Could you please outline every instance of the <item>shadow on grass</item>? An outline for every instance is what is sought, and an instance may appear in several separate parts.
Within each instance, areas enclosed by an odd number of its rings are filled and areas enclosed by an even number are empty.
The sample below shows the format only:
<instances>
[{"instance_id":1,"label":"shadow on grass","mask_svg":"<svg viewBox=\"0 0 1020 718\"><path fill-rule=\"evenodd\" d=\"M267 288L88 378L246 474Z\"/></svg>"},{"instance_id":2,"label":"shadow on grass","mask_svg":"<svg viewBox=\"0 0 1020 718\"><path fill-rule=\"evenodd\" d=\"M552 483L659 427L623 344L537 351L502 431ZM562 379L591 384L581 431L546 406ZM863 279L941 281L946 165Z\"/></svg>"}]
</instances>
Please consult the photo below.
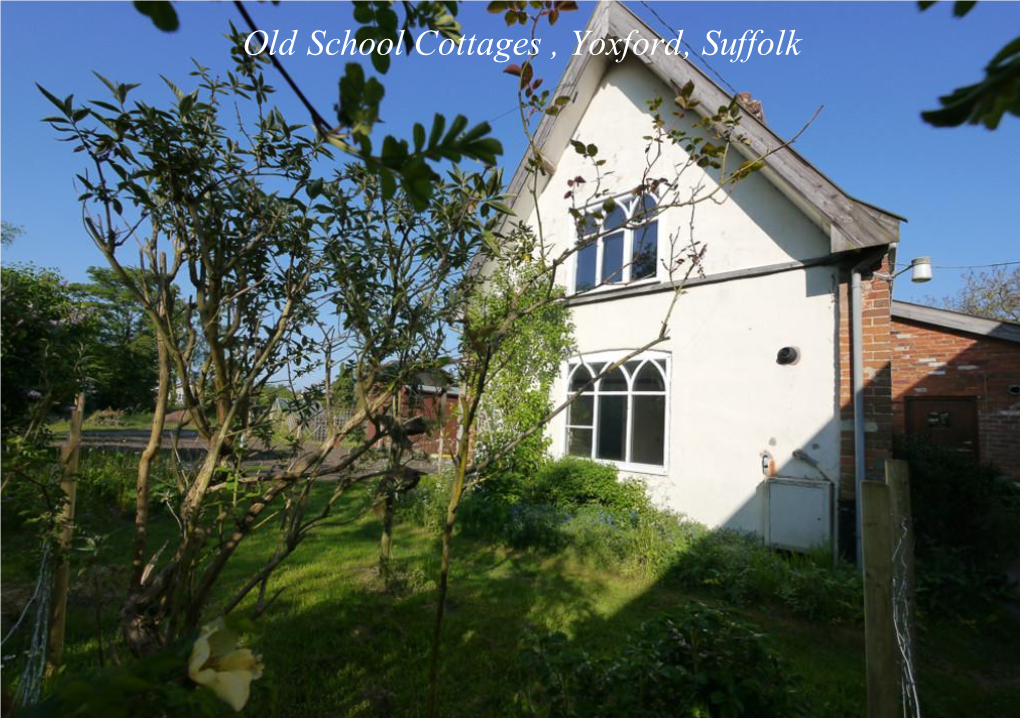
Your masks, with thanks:
<instances>
[{"instance_id":1,"label":"shadow on grass","mask_svg":"<svg viewBox=\"0 0 1020 718\"><path fill-rule=\"evenodd\" d=\"M360 716L423 715L436 593L434 579L438 572L439 540L409 526L395 534L406 548L397 552L396 581L385 582L378 574L376 548L380 530L374 522L363 522L302 547L306 555L280 572L274 581L285 593L260 622L257 642L266 662L266 678L259 682L252 704L260 706L257 714L276 716L342 715ZM513 664L521 635L530 630L550 631L571 623L593 621L600 582L573 576L567 565L570 557L509 553L464 538L454 543L455 559L443 639L443 666L440 692L452 715L503 715L516 689ZM333 553L333 559L323 560L322 552Z\"/></svg>"},{"instance_id":2,"label":"shadow on grass","mask_svg":"<svg viewBox=\"0 0 1020 718\"><path fill-rule=\"evenodd\" d=\"M783 590L782 576L768 576L768 565L749 562L745 573L764 572L756 581L721 574L706 584L692 584L693 566L702 577L715 559L711 543L696 541L656 579L612 561L596 561L572 548L551 552L507 549L473 536L459 535L454 542L448 618L444 626L440 694L443 716L503 716L513 713L514 696L530 679L518 665L518 652L525 634L564 631L573 645L596 655L615 656L645 621L660 613L673 613L693 599L731 609L762 631L804 678L804 690L814 716L839 718L863 715L865 698L862 627L853 621L837 624L826 618L793 617L788 608L734 583L738 579ZM362 490L344 498L333 521L311 536L272 577L269 592L284 591L257 623L249 642L264 656L265 676L257 682L246 715L282 718L313 716L421 716L424 710L440 548L436 535L404 521L395 532L396 581L385 582L377 571L380 525L368 509L372 498ZM1008 714L1020 699L1020 659L1008 647L1020 644L1020 631L1006 624L990 630L927 617L921 629L921 688L927 716ZM277 537L269 525L245 542L223 577L216 599L223 602L271 555ZM73 604L68 636L68 670L76 670L97 664L95 605L84 601ZM162 516L154 525L152 548L177 535L171 519ZM124 556L130 530L113 532L108 557ZM109 637L116 622L115 602L99 611ZM252 596L238 609L243 613L252 608ZM212 605L207 615L212 618L220 606Z\"/></svg>"}]
</instances>

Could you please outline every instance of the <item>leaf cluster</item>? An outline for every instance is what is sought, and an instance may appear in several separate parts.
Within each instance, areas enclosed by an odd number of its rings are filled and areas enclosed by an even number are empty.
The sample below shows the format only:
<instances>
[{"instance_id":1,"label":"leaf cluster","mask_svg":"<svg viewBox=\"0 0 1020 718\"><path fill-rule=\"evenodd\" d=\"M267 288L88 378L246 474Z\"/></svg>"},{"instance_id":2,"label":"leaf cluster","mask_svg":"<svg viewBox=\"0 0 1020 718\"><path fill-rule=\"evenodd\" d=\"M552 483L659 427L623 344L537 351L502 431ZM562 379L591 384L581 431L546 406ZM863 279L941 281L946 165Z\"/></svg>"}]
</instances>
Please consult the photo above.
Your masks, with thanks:
<instances>
[{"instance_id":1,"label":"leaf cluster","mask_svg":"<svg viewBox=\"0 0 1020 718\"><path fill-rule=\"evenodd\" d=\"M979 82L957 88L947 95L939 97L940 109L921 112L924 121L936 127L958 127L966 124L977 125L982 124L990 130L996 129L1005 113L1020 117L1020 36L1005 45L989 62L985 68L985 77ZM967 0L953 2L952 14L957 18L964 18L978 3ZM926 10L936 4L934 0L923 0L918 3L921 10Z\"/></svg>"}]
</instances>

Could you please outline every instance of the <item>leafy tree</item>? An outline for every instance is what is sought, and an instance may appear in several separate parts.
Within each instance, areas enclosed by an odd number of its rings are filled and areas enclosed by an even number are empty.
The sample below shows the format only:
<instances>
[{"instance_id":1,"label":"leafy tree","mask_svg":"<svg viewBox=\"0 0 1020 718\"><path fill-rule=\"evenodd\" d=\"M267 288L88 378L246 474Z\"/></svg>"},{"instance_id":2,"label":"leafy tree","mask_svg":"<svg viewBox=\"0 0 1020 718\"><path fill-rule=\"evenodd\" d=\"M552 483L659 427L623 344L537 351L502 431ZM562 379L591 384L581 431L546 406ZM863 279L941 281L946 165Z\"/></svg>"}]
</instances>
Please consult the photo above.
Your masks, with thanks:
<instances>
[{"instance_id":1,"label":"leafy tree","mask_svg":"<svg viewBox=\"0 0 1020 718\"><path fill-rule=\"evenodd\" d=\"M0 359L3 377L0 393L2 399L3 433L5 437L15 434L37 435L51 412L57 407L71 404L75 394L83 387L86 370L88 348L95 333L96 324L87 307L74 298L63 278L54 271L26 265L0 267L1 300L0 315Z\"/></svg>"},{"instance_id":2,"label":"leafy tree","mask_svg":"<svg viewBox=\"0 0 1020 718\"><path fill-rule=\"evenodd\" d=\"M378 78L368 76L358 63L348 63L339 82L339 102L336 106L338 123L332 126L308 99L284 68L278 56L270 55L266 61L272 63L308 111L315 129L324 140L356 160L380 178L385 199L392 199L399 185L416 210L424 211L439 177L432 164L442 162L459 163L462 158L475 159L491 166L502 152L501 142L489 135L490 127L485 121L469 129L466 117L458 116L448 125L445 115L436 114L430 127L416 122L411 141L386 134L377 145L372 131L380 118L380 108L386 89ZM415 46L415 32L423 28L455 41L462 39L460 24L455 20L459 4L454 0L408 2L398 3L382 1L353 3L353 20L360 26L354 35L357 43L374 40L376 51L369 57L376 72L386 74L391 62L390 52L403 39L405 53L410 54ZM171 2L135 2L135 9L150 17L158 29L171 32L179 28L179 20ZM261 32L241 1L233 3L253 34ZM247 56L243 47L244 38L231 24L232 34L238 42L235 53Z\"/></svg>"},{"instance_id":3,"label":"leafy tree","mask_svg":"<svg viewBox=\"0 0 1020 718\"><path fill-rule=\"evenodd\" d=\"M87 271L90 282L70 285L70 289L84 306L88 307L96 323L96 331L90 343L87 359L87 370L90 388L88 400L95 408L134 409L151 410L155 402L155 392L158 381L158 360L155 333L141 305L109 267L90 267ZM138 269L125 268L135 284L148 283L151 292L155 290L155 280L143 276Z\"/></svg>"},{"instance_id":4,"label":"leafy tree","mask_svg":"<svg viewBox=\"0 0 1020 718\"><path fill-rule=\"evenodd\" d=\"M541 305L538 311L521 319L494 358L495 371L481 402L477 449L480 458L498 454L503 447L542 419L552 410L552 388L561 366L573 348L573 327L568 306L562 301L546 302L542 285L531 285L521 303L524 308L533 303ZM550 439L544 433L534 433L487 468L483 479L486 490L514 497L538 472L546 460ZM529 262L516 274L497 274L491 278L478 301L494 304L487 310L498 314L506 309L498 305L517 295L520 286L528 283L542 271L538 264Z\"/></svg>"},{"instance_id":5,"label":"leafy tree","mask_svg":"<svg viewBox=\"0 0 1020 718\"><path fill-rule=\"evenodd\" d=\"M991 60L985 68L985 77L977 83L958 88L949 94L939 98L942 108L923 112L921 117L928 123L937 127L957 127L964 124L983 125L992 130L997 128L1004 114L1009 113L1020 118L1020 35L1003 47ZM957 0L953 5L953 16L961 19L968 14L977 3L971 0ZM935 0L921 0L918 4L922 11L935 5Z\"/></svg>"},{"instance_id":6,"label":"leafy tree","mask_svg":"<svg viewBox=\"0 0 1020 718\"><path fill-rule=\"evenodd\" d=\"M222 79L196 64L193 90L168 82L171 104L162 107L127 100L134 86L105 80L111 99L80 105L42 89L59 113L46 119L91 165L81 176L85 229L119 282L143 311L156 337L158 387L149 443L139 459L131 587L121 611L121 629L133 653L147 655L196 629L216 585L240 544L275 506L281 512L279 550L224 603L229 613L257 588L256 614L272 601L266 589L273 570L323 521L351 485L381 476L363 465L383 437L405 437L404 419L386 413L394 394L416 371L442 363L443 324L459 313L455 285L500 217L498 177L490 172L465 174L453 169L442 177L429 165L466 158L490 162L499 148L484 124L468 130L467 119L434 117L430 134L417 124L412 146L387 137L377 158L368 139L383 94L354 65L342 81L337 129L316 135L288 121L269 103L274 91L263 75L266 59L247 56L237 32L232 38L235 69ZM273 438L258 398L275 377L324 370L328 381L338 361L354 367L356 408L343 426L329 422L325 439L311 448L294 441L276 469L264 470L246 460L254 447ZM180 538L170 555L152 554L147 545L150 472L161 444L172 375L179 383L192 424L209 449L199 467L183 467L175 511L181 522ZM354 164L327 177L313 170L335 156L333 147L359 137ZM306 516L313 480L327 473L339 476L324 510ZM356 436L367 421L379 428L328 465L324 462L344 440ZM124 252L136 263L134 270L123 263Z\"/></svg>"},{"instance_id":7,"label":"leafy tree","mask_svg":"<svg viewBox=\"0 0 1020 718\"><path fill-rule=\"evenodd\" d=\"M986 271L977 272L971 271L964 278L964 286L954 295L943 298L939 303L947 309L990 319L1020 323L1020 267L999 266Z\"/></svg>"},{"instance_id":8,"label":"leafy tree","mask_svg":"<svg viewBox=\"0 0 1020 718\"><path fill-rule=\"evenodd\" d=\"M4 246L8 246L24 233L24 228L5 221L3 221L0 230L0 243Z\"/></svg>"}]
</instances>

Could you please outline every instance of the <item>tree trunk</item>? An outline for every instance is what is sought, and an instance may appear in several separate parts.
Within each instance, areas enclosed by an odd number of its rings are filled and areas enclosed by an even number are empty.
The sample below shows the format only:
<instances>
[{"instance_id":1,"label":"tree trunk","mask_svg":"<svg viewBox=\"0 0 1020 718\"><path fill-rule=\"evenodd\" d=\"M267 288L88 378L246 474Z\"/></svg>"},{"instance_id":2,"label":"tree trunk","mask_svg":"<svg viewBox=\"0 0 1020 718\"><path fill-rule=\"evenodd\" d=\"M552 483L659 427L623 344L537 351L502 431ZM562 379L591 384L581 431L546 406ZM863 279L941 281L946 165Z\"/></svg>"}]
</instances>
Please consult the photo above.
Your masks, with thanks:
<instances>
[{"instance_id":1,"label":"tree trunk","mask_svg":"<svg viewBox=\"0 0 1020 718\"><path fill-rule=\"evenodd\" d=\"M448 509L444 525L437 604L433 633L430 659L429 688L426 717L435 718L437 707L437 691L440 644L442 625L444 617L449 575L452 536L468 466L470 428L466 428L459 441L458 458Z\"/></svg>"},{"instance_id":2,"label":"tree trunk","mask_svg":"<svg viewBox=\"0 0 1020 718\"><path fill-rule=\"evenodd\" d=\"M157 340L159 375L155 412L152 422L148 442L139 461L136 485L136 503L135 526L130 589L134 591L141 585L145 566L145 559L149 513L150 476L152 467L160 448L169 398L171 378L169 352L162 340Z\"/></svg>"},{"instance_id":3,"label":"tree trunk","mask_svg":"<svg viewBox=\"0 0 1020 718\"><path fill-rule=\"evenodd\" d=\"M392 557L393 531L393 524L396 504L394 487L391 483L386 489L386 493L383 502L382 523L383 529L380 544L380 571L384 577L388 576L389 568L389 563Z\"/></svg>"}]
</instances>

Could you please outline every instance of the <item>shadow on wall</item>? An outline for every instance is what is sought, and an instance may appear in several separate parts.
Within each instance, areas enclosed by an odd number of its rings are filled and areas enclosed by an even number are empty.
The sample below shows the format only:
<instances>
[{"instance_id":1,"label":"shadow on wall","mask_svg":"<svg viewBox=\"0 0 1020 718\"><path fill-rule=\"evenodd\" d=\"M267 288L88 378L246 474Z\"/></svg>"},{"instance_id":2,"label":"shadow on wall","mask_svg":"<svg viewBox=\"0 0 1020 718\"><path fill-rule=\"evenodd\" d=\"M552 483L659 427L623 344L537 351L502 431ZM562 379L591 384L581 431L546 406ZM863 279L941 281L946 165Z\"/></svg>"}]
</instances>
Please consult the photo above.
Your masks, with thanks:
<instances>
[{"instance_id":1,"label":"shadow on wall","mask_svg":"<svg viewBox=\"0 0 1020 718\"><path fill-rule=\"evenodd\" d=\"M1015 480L1020 480L1020 345L1000 339L976 336L918 323L896 320L893 326L894 359L893 428L896 433L911 436L924 436L940 444L974 454L979 461L992 464Z\"/></svg>"}]
</instances>

